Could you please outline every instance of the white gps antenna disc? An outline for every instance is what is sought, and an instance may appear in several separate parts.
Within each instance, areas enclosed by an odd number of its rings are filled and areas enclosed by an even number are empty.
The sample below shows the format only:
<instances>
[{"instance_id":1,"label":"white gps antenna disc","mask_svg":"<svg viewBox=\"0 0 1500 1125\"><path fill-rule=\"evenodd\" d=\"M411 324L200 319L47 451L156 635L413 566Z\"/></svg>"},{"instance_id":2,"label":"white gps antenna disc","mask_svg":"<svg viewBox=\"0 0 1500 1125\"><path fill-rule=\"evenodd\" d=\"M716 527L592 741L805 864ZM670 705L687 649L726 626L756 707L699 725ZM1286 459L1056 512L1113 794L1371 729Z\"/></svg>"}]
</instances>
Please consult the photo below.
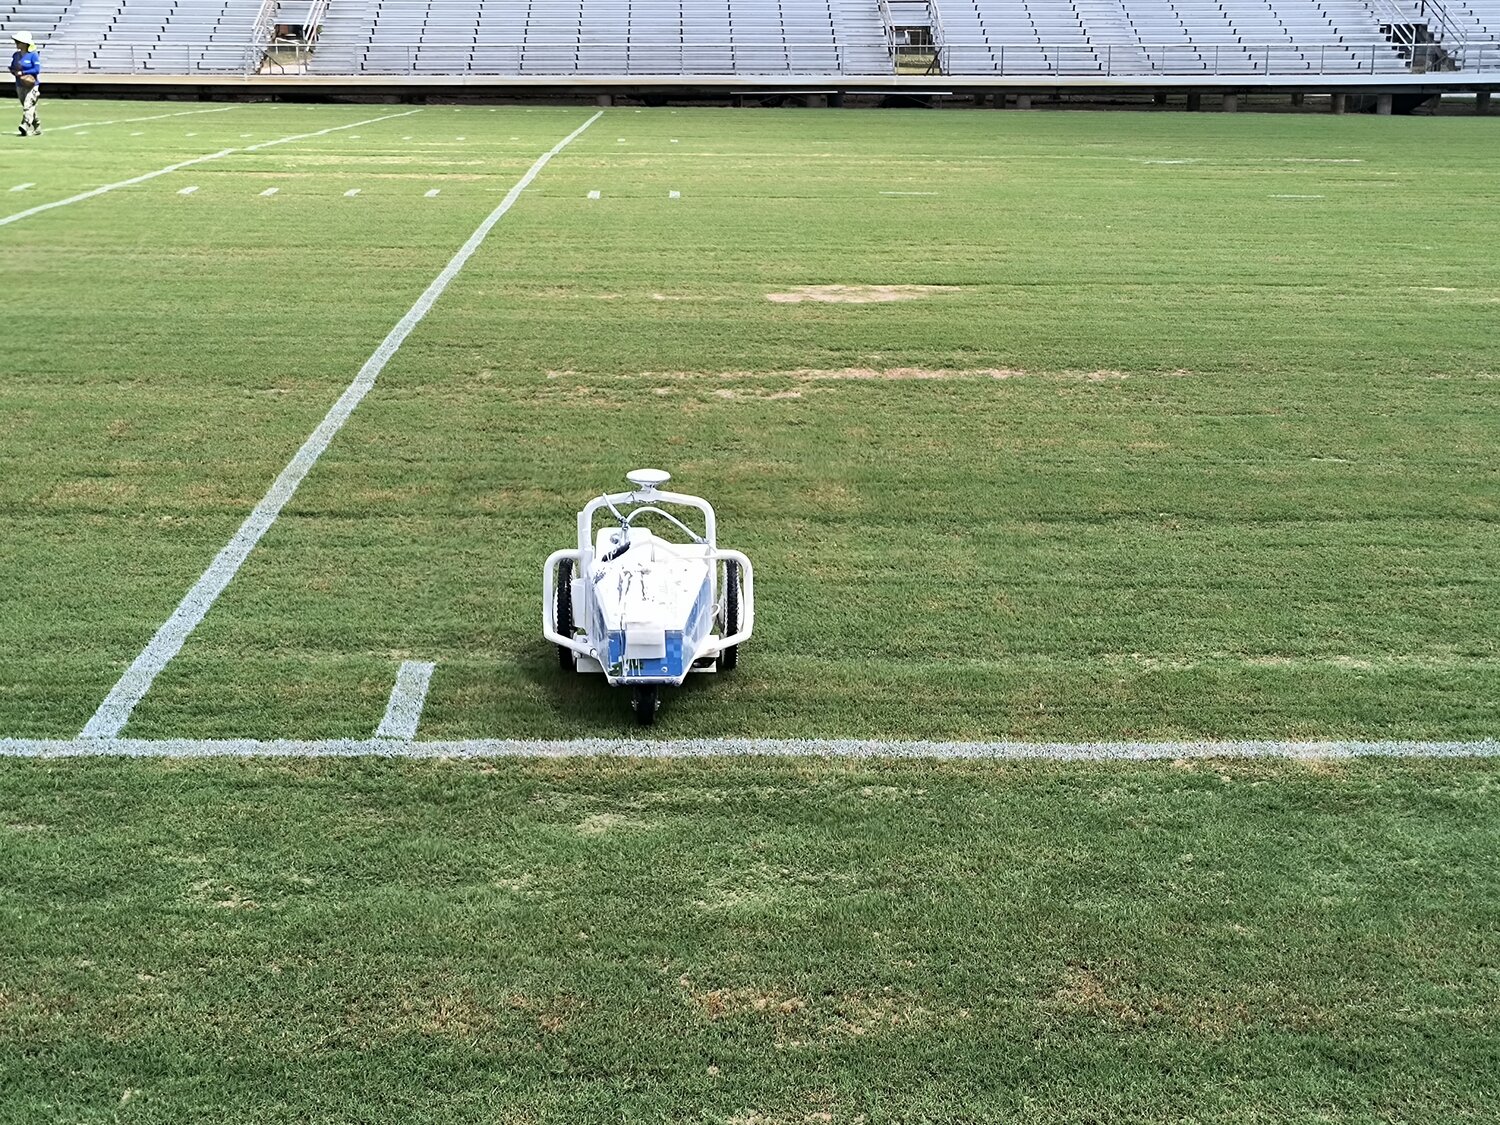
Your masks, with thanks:
<instances>
[{"instance_id":1,"label":"white gps antenna disc","mask_svg":"<svg viewBox=\"0 0 1500 1125\"><path fill-rule=\"evenodd\" d=\"M644 468L632 471L627 474L627 480L641 489L649 490L667 482L672 478L670 473L656 469Z\"/></svg>"}]
</instances>

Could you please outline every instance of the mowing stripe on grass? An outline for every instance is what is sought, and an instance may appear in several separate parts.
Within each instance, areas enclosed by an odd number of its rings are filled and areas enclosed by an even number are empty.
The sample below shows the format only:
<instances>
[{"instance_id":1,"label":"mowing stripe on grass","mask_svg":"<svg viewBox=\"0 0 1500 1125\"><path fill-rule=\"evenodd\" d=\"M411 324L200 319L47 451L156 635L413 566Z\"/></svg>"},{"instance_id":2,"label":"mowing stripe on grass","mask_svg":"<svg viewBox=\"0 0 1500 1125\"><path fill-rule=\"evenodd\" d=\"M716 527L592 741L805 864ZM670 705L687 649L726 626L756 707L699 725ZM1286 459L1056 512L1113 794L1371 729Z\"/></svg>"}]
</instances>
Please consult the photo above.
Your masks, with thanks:
<instances>
[{"instance_id":1,"label":"mowing stripe on grass","mask_svg":"<svg viewBox=\"0 0 1500 1125\"><path fill-rule=\"evenodd\" d=\"M80 738L74 739L0 739L0 757L51 758L90 756L153 758L290 757L304 758L365 756L426 759L455 758L576 758L603 757L657 759L736 757L1014 761L1148 761L1215 758L1320 760L1371 757L1445 758L1487 758L1500 756L1500 741L1306 741L1030 742L1016 741L974 742L790 739L728 739L654 740L632 739L412 741L392 738L312 740Z\"/></svg>"},{"instance_id":2,"label":"mowing stripe on grass","mask_svg":"<svg viewBox=\"0 0 1500 1125\"><path fill-rule=\"evenodd\" d=\"M81 738L107 738L117 735L158 675L173 658L235 574L378 377L381 371L497 224L551 160L603 115L600 111L538 158L468 239L377 348L248 517L117 682L81 732Z\"/></svg>"},{"instance_id":3,"label":"mowing stripe on grass","mask_svg":"<svg viewBox=\"0 0 1500 1125\"><path fill-rule=\"evenodd\" d=\"M125 187L137 185L182 169L243 152L251 152L278 145L312 138L353 127L410 115L422 111L413 110L405 112L328 128L314 132L293 135L241 148L230 148L177 163L139 176L109 184L63 199L36 206L0 219L0 227L41 213L82 201Z\"/></svg>"},{"instance_id":4,"label":"mowing stripe on grass","mask_svg":"<svg viewBox=\"0 0 1500 1125\"><path fill-rule=\"evenodd\" d=\"M93 122L78 123L50 128L48 132L57 132L75 129L99 127L123 123L133 123L158 120L189 115L226 112L242 107L238 106L229 106L212 109L201 109L149 116Z\"/></svg>"},{"instance_id":5,"label":"mowing stripe on grass","mask_svg":"<svg viewBox=\"0 0 1500 1125\"><path fill-rule=\"evenodd\" d=\"M386 712L375 732L375 738L410 740L415 738L435 664L430 662L404 661L400 668L390 696Z\"/></svg>"}]
</instances>

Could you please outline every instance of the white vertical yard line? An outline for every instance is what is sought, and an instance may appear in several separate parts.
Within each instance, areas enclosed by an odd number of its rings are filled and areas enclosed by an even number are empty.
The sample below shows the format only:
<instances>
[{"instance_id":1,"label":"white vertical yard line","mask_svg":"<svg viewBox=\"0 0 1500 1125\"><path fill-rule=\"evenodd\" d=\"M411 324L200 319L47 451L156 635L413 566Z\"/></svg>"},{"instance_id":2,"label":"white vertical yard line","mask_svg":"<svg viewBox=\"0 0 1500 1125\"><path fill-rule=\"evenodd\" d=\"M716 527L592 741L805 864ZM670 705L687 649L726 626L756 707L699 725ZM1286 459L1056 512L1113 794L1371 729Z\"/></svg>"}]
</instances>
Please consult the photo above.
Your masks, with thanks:
<instances>
[{"instance_id":1,"label":"white vertical yard line","mask_svg":"<svg viewBox=\"0 0 1500 1125\"><path fill-rule=\"evenodd\" d=\"M431 662L405 661L401 666L391 692L385 714L375 732L374 737L408 740L414 739L416 734L435 664Z\"/></svg>"},{"instance_id":2,"label":"white vertical yard line","mask_svg":"<svg viewBox=\"0 0 1500 1125\"><path fill-rule=\"evenodd\" d=\"M118 734L157 676L173 658L225 588L368 391L386 365L498 223L551 160L604 115L601 110L539 157L468 239L377 348L255 508L118 681L80 733L82 738L109 738Z\"/></svg>"},{"instance_id":3,"label":"white vertical yard line","mask_svg":"<svg viewBox=\"0 0 1500 1125\"><path fill-rule=\"evenodd\" d=\"M57 132L126 123L135 123L198 114L227 112L242 107L238 106L229 106L220 108L208 109L201 109L149 116L93 122L78 123L50 128L48 132Z\"/></svg>"},{"instance_id":4,"label":"white vertical yard line","mask_svg":"<svg viewBox=\"0 0 1500 1125\"><path fill-rule=\"evenodd\" d=\"M251 152L278 145L312 138L345 129L410 115L422 110L413 110L329 128L313 132L293 135L239 149L233 148L179 162L149 173L109 184L63 199L43 204L0 218L0 227L47 211L76 203L122 188L136 185L193 166L243 152Z\"/></svg>"},{"instance_id":5,"label":"white vertical yard line","mask_svg":"<svg viewBox=\"0 0 1500 1125\"><path fill-rule=\"evenodd\" d=\"M34 182L28 182L16 185L8 190L13 193L24 191L36 186Z\"/></svg>"},{"instance_id":6,"label":"white vertical yard line","mask_svg":"<svg viewBox=\"0 0 1500 1125\"><path fill-rule=\"evenodd\" d=\"M280 188L274 187L268 187L259 194L263 197L270 197L278 194Z\"/></svg>"}]
</instances>

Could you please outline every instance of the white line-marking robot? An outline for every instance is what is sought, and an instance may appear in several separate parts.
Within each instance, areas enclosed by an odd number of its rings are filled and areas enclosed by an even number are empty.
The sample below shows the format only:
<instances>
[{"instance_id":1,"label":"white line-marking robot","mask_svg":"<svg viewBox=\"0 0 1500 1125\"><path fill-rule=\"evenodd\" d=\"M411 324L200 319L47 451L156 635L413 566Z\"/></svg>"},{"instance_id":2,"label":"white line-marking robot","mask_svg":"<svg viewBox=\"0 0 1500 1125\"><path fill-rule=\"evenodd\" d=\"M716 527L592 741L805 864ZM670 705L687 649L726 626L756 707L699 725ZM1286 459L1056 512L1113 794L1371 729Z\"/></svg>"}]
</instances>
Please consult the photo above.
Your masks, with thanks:
<instances>
[{"instance_id":1,"label":"white line-marking robot","mask_svg":"<svg viewBox=\"0 0 1500 1125\"><path fill-rule=\"evenodd\" d=\"M627 474L633 490L598 497L587 504L577 516L577 547L552 552L543 568L542 635L557 646L561 668L567 672L602 673L610 685L632 688L632 707L639 724L654 723L663 686L680 686L690 673L728 671L737 666L739 646L751 637L754 618L753 568L743 553L718 547L715 509L701 497L659 490L671 477L662 470L639 469ZM666 507L694 509L702 516L703 533L694 531ZM605 510L614 518L595 531L595 516ZM648 517L662 530L644 527Z\"/></svg>"}]
</instances>

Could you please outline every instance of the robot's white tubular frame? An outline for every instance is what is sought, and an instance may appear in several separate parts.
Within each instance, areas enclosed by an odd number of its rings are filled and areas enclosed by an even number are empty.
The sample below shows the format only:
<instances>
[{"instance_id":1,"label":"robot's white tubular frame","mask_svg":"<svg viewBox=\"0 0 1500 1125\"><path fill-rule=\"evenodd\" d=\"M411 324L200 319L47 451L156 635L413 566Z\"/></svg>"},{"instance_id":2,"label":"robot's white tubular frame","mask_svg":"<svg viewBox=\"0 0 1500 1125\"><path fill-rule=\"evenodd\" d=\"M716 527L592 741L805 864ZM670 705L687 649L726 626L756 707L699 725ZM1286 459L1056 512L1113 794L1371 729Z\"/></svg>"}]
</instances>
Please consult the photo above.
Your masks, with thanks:
<instances>
[{"instance_id":1,"label":"robot's white tubular frame","mask_svg":"<svg viewBox=\"0 0 1500 1125\"><path fill-rule=\"evenodd\" d=\"M611 685L644 682L636 676L610 674L608 663L594 647L593 638L565 636L556 629L556 577L558 564L571 559L576 577L591 574L594 561L594 520L600 510L629 506L637 511L659 505L671 505L695 509L703 515L705 531L700 541L707 549L700 557L713 564L714 602L721 601L726 593L718 587L718 563L732 561L740 567L742 588L740 629L728 638L707 634L686 665L683 676L672 680L653 679L649 682L680 684L699 661L716 658L726 649L732 648L751 638L754 622L753 566L742 552L716 547L717 522L713 507L701 497L658 490L654 485L644 485L631 491L602 495L589 502L577 515L577 547L553 552L543 565L542 623L544 638L577 654L602 671ZM584 584L585 597L590 596L590 586ZM698 540L697 534L689 530L689 535ZM663 516L672 519L669 513L659 512Z\"/></svg>"}]
</instances>

